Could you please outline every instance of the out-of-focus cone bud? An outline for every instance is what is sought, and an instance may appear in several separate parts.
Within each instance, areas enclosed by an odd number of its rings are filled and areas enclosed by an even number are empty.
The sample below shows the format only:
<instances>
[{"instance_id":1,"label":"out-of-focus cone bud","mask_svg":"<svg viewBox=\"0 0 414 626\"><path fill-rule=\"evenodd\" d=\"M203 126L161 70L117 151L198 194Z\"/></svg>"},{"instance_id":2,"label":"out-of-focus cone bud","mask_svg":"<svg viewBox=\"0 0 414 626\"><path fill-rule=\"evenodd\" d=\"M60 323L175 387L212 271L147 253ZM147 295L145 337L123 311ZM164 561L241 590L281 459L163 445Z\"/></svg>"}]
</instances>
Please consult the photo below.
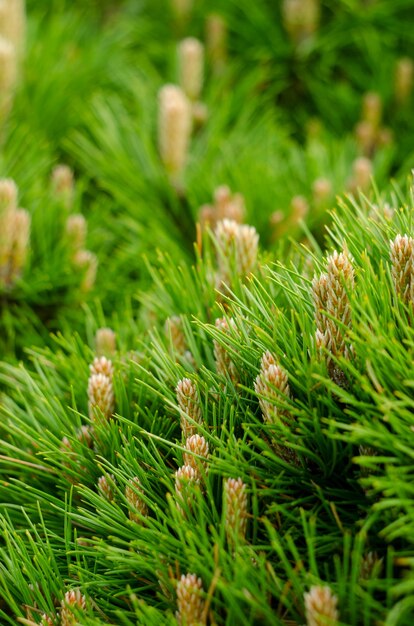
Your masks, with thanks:
<instances>
[{"instance_id":1,"label":"out-of-focus cone bud","mask_svg":"<svg viewBox=\"0 0 414 626\"><path fill-rule=\"evenodd\" d=\"M87 229L87 223L83 215L79 214L74 214L69 216L66 222L66 228L65 228L69 246L73 255L74 255L80 250L84 249L86 241Z\"/></svg>"},{"instance_id":2,"label":"out-of-focus cone bud","mask_svg":"<svg viewBox=\"0 0 414 626\"><path fill-rule=\"evenodd\" d=\"M223 70L226 64L227 56L227 24L223 17L218 14L210 14L206 20L206 39L207 53L214 74L220 74Z\"/></svg>"},{"instance_id":3,"label":"out-of-focus cone bud","mask_svg":"<svg viewBox=\"0 0 414 626\"><path fill-rule=\"evenodd\" d=\"M16 51L13 43L6 39L0 36L0 124L4 124L11 108L17 79L17 60Z\"/></svg>"},{"instance_id":4,"label":"out-of-focus cone bud","mask_svg":"<svg viewBox=\"0 0 414 626\"><path fill-rule=\"evenodd\" d=\"M414 63L412 59L406 57L398 60L397 63L395 73L395 99L401 104L406 103L409 99L413 90L414 78Z\"/></svg>"},{"instance_id":5,"label":"out-of-focus cone bud","mask_svg":"<svg viewBox=\"0 0 414 626\"><path fill-rule=\"evenodd\" d=\"M381 123L382 115L382 102L381 98L379 94L375 92L367 92L363 98L363 102L362 119L368 122L372 125L374 129L378 129Z\"/></svg>"},{"instance_id":6,"label":"out-of-focus cone bud","mask_svg":"<svg viewBox=\"0 0 414 626\"><path fill-rule=\"evenodd\" d=\"M74 174L72 169L68 166L63 164L59 164L53 169L52 176L52 187L55 197L66 206L69 207L73 204L74 190Z\"/></svg>"},{"instance_id":7,"label":"out-of-focus cone bud","mask_svg":"<svg viewBox=\"0 0 414 626\"><path fill-rule=\"evenodd\" d=\"M188 98L193 102L199 100L203 86L204 64L204 47L198 39L190 37L181 41L178 48L179 68L179 78L180 86Z\"/></svg>"},{"instance_id":8,"label":"out-of-focus cone bud","mask_svg":"<svg viewBox=\"0 0 414 626\"><path fill-rule=\"evenodd\" d=\"M315 180L312 185L313 199L315 206L320 207L326 206L330 199L332 195L332 185L331 181L327 178L322 177Z\"/></svg>"},{"instance_id":9,"label":"out-of-focus cone bud","mask_svg":"<svg viewBox=\"0 0 414 626\"><path fill-rule=\"evenodd\" d=\"M319 26L320 10L320 0L283 0L282 9L282 15L283 23L287 32L293 43L298 44L316 32Z\"/></svg>"},{"instance_id":10,"label":"out-of-focus cone bud","mask_svg":"<svg viewBox=\"0 0 414 626\"><path fill-rule=\"evenodd\" d=\"M114 331L110 328L103 327L97 330L95 337L95 350L98 357L102 356L109 357L114 355L116 351L116 335Z\"/></svg>"},{"instance_id":11,"label":"out-of-focus cone bud","mask_svg":"<svg viewBox=\"0 0 414 626\"><path fill-rule=\"evenodd\" d=\"M190 136L192 125L192 113L190 104L182 90L175 85L167 84L159 91L159 110L158 133L160 155L163 163L173 183L177 183L184 169L187 157Z\"/></svg>"}]
</instances>

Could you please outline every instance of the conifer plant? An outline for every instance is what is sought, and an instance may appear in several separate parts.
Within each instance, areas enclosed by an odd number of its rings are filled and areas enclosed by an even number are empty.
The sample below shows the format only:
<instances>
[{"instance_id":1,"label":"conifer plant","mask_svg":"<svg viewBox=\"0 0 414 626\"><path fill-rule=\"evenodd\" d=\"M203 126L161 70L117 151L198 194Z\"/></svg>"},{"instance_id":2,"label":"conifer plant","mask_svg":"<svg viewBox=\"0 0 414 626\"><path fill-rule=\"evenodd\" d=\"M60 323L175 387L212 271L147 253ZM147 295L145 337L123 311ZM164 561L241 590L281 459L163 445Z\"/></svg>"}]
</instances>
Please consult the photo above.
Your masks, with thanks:
<instances>
[{"instance_id":1,"label":"conifer plant","mask_svg":"<svg viewBox=\"0 0 414 626\"><path fill-rule=\"evenodd\" d=\"M414 346L414 258L412 154L413 34L410 0L284 0L280 2L164 0L85 2L26 0L0 0L0 623L33 626L304 626L412 626L414 618L413 360Z\"/></svg>"}]
</instances>

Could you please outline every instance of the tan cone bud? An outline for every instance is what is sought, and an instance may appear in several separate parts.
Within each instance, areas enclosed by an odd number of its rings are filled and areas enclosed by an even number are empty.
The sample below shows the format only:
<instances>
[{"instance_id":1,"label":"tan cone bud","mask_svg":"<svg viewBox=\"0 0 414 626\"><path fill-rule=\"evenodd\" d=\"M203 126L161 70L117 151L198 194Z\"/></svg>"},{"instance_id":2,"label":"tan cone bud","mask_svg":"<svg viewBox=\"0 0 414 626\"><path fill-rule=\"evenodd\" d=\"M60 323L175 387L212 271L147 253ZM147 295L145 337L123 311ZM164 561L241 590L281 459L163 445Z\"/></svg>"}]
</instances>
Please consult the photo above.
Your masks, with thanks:
<instances>
[{"instance_id":1,"label":"tan cone bud","mask_svg":"<svg viewBox=\"0 0 414 626\"><path fill-rule=\"evenodd\" d=\"M297 44L312 35L317 29L319 24L320 10L320 0L283 0L282 7L282 17L284 26L292 41Z\"/></svg>"},{"instance_id":2,"label":"tan cone bud","mask_svg":"<svg viewBox=\"0 0 414 626\"><path fill-rule=\"evenodd\" d=\"M354 271L351 260L346 250L340 253L335 251L327 259L327 285L326 283L327 295L326 308L327 312L333 319L326 318L326 332L328 339L328 346L333 355L342 355L348 357L349 353L346 343L346 329L351 327L351 310L348 293L351 293L354 287ZM338 320L339 324L335 321Z\"/></svg>"},{"instance_id":3,"label":"tan cone bud","mask_svg":"<svg viewBox=\"0 0 414 626\"><path fill-rule=\"evenodd\" d=\"M115 409L115 404L113 384L111 379L103 374L92 374L89 379L88 386L88 403L89 417L93 420L99 419L99 412L107 419L111 418Z\"/></svg>"},{"instance_id":4,"label":"tan cone bud","mask_svg":"<svg viewBox=\"0 0 414 626\"><path fill-rule=\"evenodd\" d=\"M0 37L0 124L4 124L12 105L15 87L16 85L18 68L16 50L14 46L10 41Z\"/></svg>"},{"instance_id":5,"label":"tan cone bud","mask_svg":"<svg viewBox=\"0 0 414 626\"><path fill-rule=\"evenodd\" d=\"M296 224L305 218L309 211L309 205L306 199L302 196L298 195L293 197L291 201L291 211L292 209L291 219L293 224Z\"/></svg>"},{"instance_id":6,"label":"tan cone bud","mask_svg":"<svg viewBox=\"0 0 414 626\"><path fill-rule=\"evenodd\" d=\"M82 271L83 277L80 286L82 292L86 293L92 289L95 284L98 266L98 260L95 254L88 250L79 250L74 257L73 262L76 267Z\"/></svg>"},{"instance_id":7,"label":"tan cone bud","mask_svg":"<svg viewBox=\"0 0 414 626\"><path fill-rule=\"evenodd\" d=\"M25 0L0 0L0 36L3 37L12 43L18 54L20 56L24 50L25 44L26 22Z\"/></svg>"},{"instance_id":8,"label":"tan cone bud","mask_svg":"<svg viewBox=\"0 0 414 626\"><path fill-rule=\"evenodd\" d=\"M173 348L178 354L182 355L186 352L187 348L187 342L184 334L182 321L179 316L172 316L166 319L165 326L165 333Z\"/></svg>"},{"instance_id":9,"label":"tan cone bud","mask_svg":"<svg viewBox=\"0 0 414 626\"><path fill-rule=\"evenodd\" d=\"M207 226L214 231L217 227L218 223L227 220L233 223L242 224L246 212L243 194L237 193L233 194L227 185L223 185L216 188L214 192L214 205L203 205L200 209L200 222L203 229Z\"/></svg>"},{"instance_id":10,"label":"tan cone bud","mask_svg":"<svg viewBox=\"0 0 414 626\"><path fill-rule=\"evenodd\" d=\"M178 510L184 515L186 507L191 509L194 497L194 489L200 485L201 477L197 469L195 469L190 465L184 465L175 472L175 486L176 502Z\"/></svg>"},{"instance_id":11,"label":"tan cone bud","mask_svg":"<svg viewBox=\"0 0 414 626\"><path fill-rule=\"evenodd\" d=\"M8 280L11 284L21 276L28 257L29 248L31 217L27 211L23 209L16 209L11 215L11 227L12 247L10 251L9 266L9 275Z\"/></svg>"},{"instance_id":12,"label":"tan cone bud","mask_svg":"<svg viewBox=\"0 0 414 626\"><path fill-rule=\"evenodd\" d=\"M176 617L177 621L180 626L202 626L205 624L204 615L205 604L203 586L201 578L197 578L196 574L182 575L177 584L177 608Z\"/></svg>"},{"instance_id":13,"label":"tan cone bud","mask_svg":"<svg viewBox=\"0 0 414 626\"><path fill-rule=\"evenodd\" d=\"M196 434L197 424L202 424L202 415L199 397L196 385L189 378L184 378L178 382L176 389L176 395L178 404L180 411L180 423L182 432L184 439Z\"/></svg>"},{"instance_id":14,"label":"tan cone bud","mask_svg":"<svg viewBox=\"0 0 414 626\"><path fill-rule=\"evenodd\" d=\"M185 22L190 18L193 7L194 0L171 0L171 7L175 17L181 23Z\"/></svg>"},{"instance_id":15,"label":"tan cone bud","mask_svg":"<svg viewBox=\"0 0 414 626\"><path fill-rule=\"evenodd\" d=\"M66 226L65 228L69 246L73 255L85 248L86 239L87 231L87 224L86 220L83 215L79 214L74 214L69 216L66 222Z\"/></svg>"},{"instance_id":16,"label":"tan cone bud","mask_svg":"<svg viewBox=\"0 0 414 626\"><path fill-rule=\"evenodd\" d=\"M115 483L116 485L115 477L112 473L111 475L99 477L97 487L98 491L107 501L112 502L115 496Z\"/></svg>"},{"instance_id":17,"label":"tan cone bud","mask_svg":"<svg viewBox=\"0 0 414 626\"><path fill-rule=\"evenodd\" d=\"M61 626L75 626L79 623L73 611L75 609L78 611L82 611L86 610L86 599L79 589L75 589L70 591L66 592L64 599L61 604L60 621Z\"/></svg>"},{"instance_id":18,"label":"tan cone bud","mask_svg":"<svg viewBox=\"0 0 414 626\"><path fill-rule=\"evenodd\" d=\"M106 376L111 380L113 379L114 370L113 365L111 360L106 358L104 355L100 357L96 357L93 362L89 367L90 373L92 375L102 374Z\"/></svg>"},{"instance_id":19,"label":"tan cone bud","mask_svg":"<svg viewBox=\"0 0 414 626\"><path fill-rule=\"evenodd\" d=\"M363 120L371 124L374 129L378 129L381 123L382 117L382 103L381 96L377 93L373 92L369 92L364 95L363 100L363 105L362 116Z\"/></svg>"},{"instance_id":20,"label":"tan cone bud","mask_svg":"<svg viewBox=\"0 0 414 626\"><path fill-rule=\"evenodd\" d=\"M192 122L192 114L191 107L184 93L179 87L170 84L164 86L159 93L159 115L158 130L159 148L161 159L170 177L175 180L180 177L184 169L187 158Z\"/></svg>"},{"instance_id":21,"label":"tan cone bud","mask_svg":"<svg viewBox=\"0 0 414 626\"><path fill-rule=\"evenodd\" d=\"M188 98L194 102L200 99L203 84L204 64L204 48L200 41L193 37L189 37L181 41L178 48L179 68L179 77L180 86Z\"/></svg>"},{"instance_id":22,"label":"tan cone bud","mask_svg":"<svg viewBox=\"0 0 414 626\"><path fill-rule=\"evenodd\" d=\"M273 356L267 351L262 358L260 374L255 379L254 388L259 397L259 402L265 422L274 423L277 419L285 416L286 412L276 406L275 402L279 400L281 395L290 398L290 391L287 374L276 362Z\"/></svg>"},{"instance_id":23,"label":"tan cone bud","mask_svg":"<svg viewBox=\"0 0 414 626\"><path fill-rule=\"evenodd\" d=\"M233 277L244 277L253 272L257 264L259 236L254 227L246 225L239 224L233 220L224 219L218 222L216 228L215 232L217 251L217 262L218 266L217 283L218 289L224 289L231 288Z\"/></svg>"},{"instance_id":24,"label":"tan cone bud","mask_svg":"<svg viewBox=\"0 0 414 626\"><path fill-rule=\"evenodd\" d=\"M339 619L339 614L337 608L337 597L332 592L330 588L326 586L312 586L309 592L304 594L305 610L307 622L307 626L336 626Z\"/></svg>"},{"instance_id":25,"label":"tan cone bud","mask_svg":"<svg viewBox=\"0 0 414 626\"><path fill-rule=\"evenodd\" d=\"M397 101L401 104L406 103L409 99L413 90L414 78L414 61L409 58L402 58L397 61L395 76L395 96Z\"/></svg>"},{"instance_id":26,"label":"tan cone bud","mask_svg":"<svg viewBox=\"0 0 414 626\"><path fill-rule=\"evenodd\" d=\"M236 479L230 478L224 481L223 487L224 505L226 528L227 537L230 542L237 537L244 540L246 534L248 514L247 503L247 487L241 478Z\"/></svg>"},{"instance_id":27,"label":"tan cone bud","mask_svg":"<svg viewBox=\"0 0 414 626\"><path fill-rule=\"evenodd\" d=\"M353 171L352 190L365 192L370 189L371 184L371 180L373 173L373 168L371 160L365 157L359 157L354 161L353 166Z\"/></svg>"},{"instance_id":28,"label":"tan cone bud","mask_svg":"<svg viewBox=\"0 0 414 626\"><path fill-rule=\"evenodd\" d=\"M395 290L398 296L405 304L414 303L413 297L414 295L414 239L406 235L403 236L398 234L394 240L390 242L391 274Z\"/></svg>"},{"instance_id":29,"label":"tan cone bud","mask_svg":"<svg viewBox=\"0 0 414 626\"><path fill-rule=\"evenodd\" d=\"M98 357L103 357L101 356L109 357L114 355L116 351L116 333L110 328L104 328L97 329L95 337L95 350Z\"/></svg>"},{"instance_id":30,"label":"tan cone bud","mask_svg":"<svg viewBox=\"0 0 414 626\"><path fill-rule=\"evenodd\" d=\"M5 178L6 179L0 179L0 216L11 211L13 211L17 208L18 190L17 186L14 180Z\"/></svg>"},{"instance_id":31,"label":"tan cone bud","mask_svg":"<svg viewBox=\"0 0 414 626\"><path fill-rule=\"evenodd\" d=\"M331 181L327 178L322 177L315 180L312 186L313 198L314 204L318 207L325 206L329 201L332 195L332 185Z\"/></svg>"},{"instance_id":32,"label":"tan cone bud","mask_svg":"<svg viewBox=\"0 0 414 626\"><path fill-rule=\"evenodd\" d=\"M209 454L209 447L208 443L203 436L196 434L186 439L185 447L187 451L184 454L184 464L193 467L198 473L206 473L207 469L207 462Z\"/></svg>"},{"instance_id":33,"label":"tan cone bud","mask_svg":"<svg viewBox=\"0 0 414 626\"><path fill-rule=\"evenodd\" d=\"M61 201L65 206L70 207L73 203L73 201L75 190L74 174L72 169L68 166L64 164L59 164L53 169L52 176L52 186L54 194L57 200Z\"/></svg>"},{"instance_id":34,"label":"tan cone bud","mask_svg":"<svg viewBox=\"0 0 414 626\"><path fill-rule=\"evenodd\" d=\"M364 120L357 124L355 131L356 140L358 144L361 153L367 156L371 155L375 151L378 135L378 130L373 126L371 122Z\"/></svg>"},{"instance_id":35,"label":"tan cone bud","mask_svg":"<svg viewBox=\"0 0 414 626\"><path fill-rule=\"evenodd\" d=\"M206 23L206 44L208 57L214 74L220 74L225 67L227 59L227 24L224 18L217 14L211 14L207 16Z\"/></svg>"}]
</instances>

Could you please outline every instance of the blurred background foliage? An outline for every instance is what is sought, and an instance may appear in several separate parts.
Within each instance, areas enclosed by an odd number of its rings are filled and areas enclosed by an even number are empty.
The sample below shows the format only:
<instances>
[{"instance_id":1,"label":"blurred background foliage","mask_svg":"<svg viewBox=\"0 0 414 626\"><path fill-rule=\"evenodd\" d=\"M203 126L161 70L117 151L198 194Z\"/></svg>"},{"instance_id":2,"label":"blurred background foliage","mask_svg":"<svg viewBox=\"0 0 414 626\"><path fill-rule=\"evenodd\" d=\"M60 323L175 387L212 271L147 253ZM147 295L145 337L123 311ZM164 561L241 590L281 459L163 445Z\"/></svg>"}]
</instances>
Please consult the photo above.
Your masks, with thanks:
<instances>
[{"instance_id":1,"label":"blurred background foliage","mask_svg":"<svg viewBox=\"0 0 414 626\"><path fill-rule=\"evenodd\" d=\"M43 204L45 212L54 210L42 196L55 165L62 162L73 168L82 202L77 206L88 220L88 247L98 256L99 266L95 286L83 299L91 308L102 309L108 318L132 307L138 312L137 293L150 285L144 257L157 264L157 249L169 251L174 259L187 258L191 262L200 206L211 203L215 189L222 184L243 195L246 208L245 220L257 227L263 245L279 256L287 238L302 239L310 232L322 246L328 209L335 207L336 196L352 190L353 164L361 154L372 160L372 172L379 190L389 189L391 177L403 185L413 159L412 91L399 98L396 84L399 62L410 57L414 35L411 27L412 1L400 0L322 2L315 25L305 36L289 23L285 3L262 0L253 4L249 0L182 3L191 9L181 15L170 0L110 2L29 1L26 55L12 109L4 128L0 162L2 176L14 178L19 187L21 205L35 215L37 205ZM177 43L188 35L198 37L206 46L205 78L202 96L209 118L193 135L180 194L170 185L157 151L157 94L164 83L178 81ZM50 286L48 297L26 271L22 279L27 283L19 302L27 305L46 331L60 329L67 319L82 333L84 314L76 296L65 299L66 305L46 314L33 311L32 300L57 301L60 285L54 278L56 261L43 245L42 282ZM225 30L225 59L218 68L211 44L211 15L219 15ZM375 140L357 127L371 114L378 117ZM330 191L321 202L315 197L315 181L329 181ZM363 96L375 93L377 110L370 113ZM17 320L13 333L26 345Z\"/></svg>"}]
</instances>

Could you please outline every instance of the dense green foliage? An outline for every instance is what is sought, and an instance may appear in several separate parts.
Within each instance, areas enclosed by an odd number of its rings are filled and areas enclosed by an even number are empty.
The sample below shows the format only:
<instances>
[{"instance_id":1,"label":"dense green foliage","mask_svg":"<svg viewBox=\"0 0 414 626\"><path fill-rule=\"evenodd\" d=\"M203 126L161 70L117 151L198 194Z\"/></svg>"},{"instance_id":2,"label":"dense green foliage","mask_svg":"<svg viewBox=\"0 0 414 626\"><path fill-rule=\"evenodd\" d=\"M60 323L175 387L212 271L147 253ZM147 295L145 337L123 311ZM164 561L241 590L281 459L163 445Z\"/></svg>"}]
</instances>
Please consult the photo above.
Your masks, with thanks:
<instances>
[{"instance_id":1,"label":"dense green foliage","mask_svg":"<svg viewBox=\"0 0 414 626\"><path fill-rule=\"evenodd\" d=\"M397 76L402 58L408 75L413 41L412 0L322 1L318 19L303 23L304 6L318 7L316 0L195 2L188 14L177 12L178 0L78 2L28 0L27 48L11 108L2 124L1 175L17 182L20 204L30 217L30 241L16 279L1 282L0 445L0 621L5 624L114 625L278 624L411 626L414 615L413 373L414 265L412 167L414 146L413 95ZM176 44L188 35L206 42L205 79L184 168L173 173L162 150L159 89L180 79ZM219 14L227 32L220 55L211 43L211 11ZM72 167L76 181L59 185L59 163ZM214 218L224 206L249 226ZM288 4L302 10L299 22L287 14ZM314 597L324 587L326 606L320 607ZM192 592L183 588L187 574L194 574ZM0 180L0 213L5 191Z\"/></svg>"}]
</instances>

